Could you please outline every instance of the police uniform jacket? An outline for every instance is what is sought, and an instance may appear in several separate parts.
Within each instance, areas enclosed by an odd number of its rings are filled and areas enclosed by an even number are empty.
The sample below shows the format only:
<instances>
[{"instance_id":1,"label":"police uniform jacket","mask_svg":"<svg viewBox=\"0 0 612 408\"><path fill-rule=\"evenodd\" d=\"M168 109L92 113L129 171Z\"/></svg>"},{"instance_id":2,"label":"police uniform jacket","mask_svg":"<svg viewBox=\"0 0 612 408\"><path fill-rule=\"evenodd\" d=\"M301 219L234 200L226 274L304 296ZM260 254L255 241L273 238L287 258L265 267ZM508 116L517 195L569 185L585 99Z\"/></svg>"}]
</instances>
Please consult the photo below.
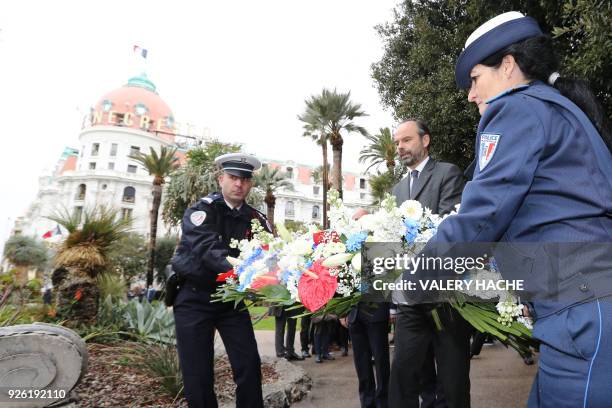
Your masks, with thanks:
<instances>
[{"instance_id":1,"label":"police uniform jacket","mask_svg":"<svg viewBox=\"0 0 612 408\"><path fill-rule=\"evenodd\" d=\"M612 294L612 255L609 251L612 240L612 155L588 118L578 107L552 87L537 82L509 90L488 101L488 106L480 121L476 141L476 164L472 181L464 189L459 214L446 218L428 245L428 252L434 255L441 250L433 248L440 243L507 242L498 260L505 279L524 279L529 282L534 300L548 299L537 313L540 317L575 303ZM571 252L563 243L588 243ZM541 245L525 245L521 243L536 243Z\"/></svg>"},{"instance_id":2,"label":"police uniform jacket","mask_svg":"<svg viewBox=\"0 0 612 408\"><path fill-rule=\"evenodd\" d=\"M271 232L270 226L264 215L245 202L239 209L229 209L221 193L213 193L203 198L185 212L182 223L182 236L172 263L173 269L179 274L180 279L209 292L214 292L217 285L216 281L218 274L226 272L233 268L227 260L227 256L237 257L239 253L238 249L229 246L232 239L248 239L252 236L251 221L257 218L266 231Z\"/></svg>"}]
</instances>

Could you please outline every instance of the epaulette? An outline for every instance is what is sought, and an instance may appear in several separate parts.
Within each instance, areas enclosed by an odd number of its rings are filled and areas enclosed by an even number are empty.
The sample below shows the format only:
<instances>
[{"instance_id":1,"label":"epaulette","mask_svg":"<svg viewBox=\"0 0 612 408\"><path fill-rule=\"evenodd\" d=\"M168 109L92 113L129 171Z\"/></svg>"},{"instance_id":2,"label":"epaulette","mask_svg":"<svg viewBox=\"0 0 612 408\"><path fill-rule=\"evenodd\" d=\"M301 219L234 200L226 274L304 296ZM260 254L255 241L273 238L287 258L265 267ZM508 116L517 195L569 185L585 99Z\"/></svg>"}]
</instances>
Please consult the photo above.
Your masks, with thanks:
<instances>
[{"instance_id":1,"label":"epaulette","mask_svg":"<svg viewBox=\"0 0 612 408\"><path fill-rule=\"evenodd\" d=\"M212 193L211 193L205 197L201 198L202 201L208 204L210 204L215 201L223 198L222 194L218 192L214 192Z\"/></svg>"},{"instance_id":2,"label":"epaulette","mask_svg":"<svg viewBox=\"0 0 612 408\"><path fill-rule=\"evenodd\" d=\"M527 89L531 85L525 84L527 85L520 85L506 90L497 95L492 97L485 101L485 103L490 104L490 103L510 94Z\"/></svg>"}]
</instances>

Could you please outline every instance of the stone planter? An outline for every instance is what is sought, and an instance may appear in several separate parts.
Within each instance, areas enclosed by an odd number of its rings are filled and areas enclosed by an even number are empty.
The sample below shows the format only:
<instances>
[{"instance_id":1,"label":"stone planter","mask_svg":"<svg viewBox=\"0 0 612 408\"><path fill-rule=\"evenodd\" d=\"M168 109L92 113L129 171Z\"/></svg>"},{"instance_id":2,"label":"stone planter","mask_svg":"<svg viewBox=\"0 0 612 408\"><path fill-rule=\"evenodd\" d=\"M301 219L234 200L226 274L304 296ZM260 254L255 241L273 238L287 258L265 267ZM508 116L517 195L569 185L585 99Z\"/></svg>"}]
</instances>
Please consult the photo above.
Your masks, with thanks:
<instances>
[{"instance_id":1,"label":"stone planter","mask_svg":"<svg viewBox=\"0 0 612 408\"><path fill-rule=\"evenodd\" d=\"M288 408L294 403L303 399L311 389L312 385L312 381L304 369L285 360L276 358L262 357L262 362L273 365L274 369L278 375L279 380L273 383L263 385L264 408ZM235 406L233 402L229 403L220 404L220 408L229 408Z\"/></svg>"}]
</instances>

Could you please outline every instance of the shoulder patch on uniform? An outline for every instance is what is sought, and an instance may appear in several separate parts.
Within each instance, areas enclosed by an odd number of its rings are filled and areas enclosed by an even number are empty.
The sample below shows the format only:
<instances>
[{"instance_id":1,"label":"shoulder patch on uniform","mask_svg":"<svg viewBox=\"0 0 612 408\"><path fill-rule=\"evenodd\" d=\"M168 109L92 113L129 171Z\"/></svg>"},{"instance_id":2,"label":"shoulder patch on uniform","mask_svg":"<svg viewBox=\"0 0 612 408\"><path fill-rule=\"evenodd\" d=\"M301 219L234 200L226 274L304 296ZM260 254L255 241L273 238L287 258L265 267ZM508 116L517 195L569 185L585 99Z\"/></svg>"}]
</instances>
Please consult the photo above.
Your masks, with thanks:
<instances>
[{"instance_id":1,"label":"shoulder patch on uniform","mask_svg":"<svg viewBox=\"0 0 612 408\"><path fill-rule=\"evenodd\" d=\"M206 212L202 211L194 211L190 216L190 221L196 226L200 226L205 220L207 215Z\"/></svg>"},{"instance_id":2,"label":"shoulder patch on uniform","mask_svg":"<svg viewBox=\"0 0 612 408\"><path fill-rule=\"evenodd\" d=\"M500 140L501 135L497 134L487 133L482 133L480 136L480 140L478 157L479 169L481 171L487 166L492 159Z\"/></svg>"}]
</instances>

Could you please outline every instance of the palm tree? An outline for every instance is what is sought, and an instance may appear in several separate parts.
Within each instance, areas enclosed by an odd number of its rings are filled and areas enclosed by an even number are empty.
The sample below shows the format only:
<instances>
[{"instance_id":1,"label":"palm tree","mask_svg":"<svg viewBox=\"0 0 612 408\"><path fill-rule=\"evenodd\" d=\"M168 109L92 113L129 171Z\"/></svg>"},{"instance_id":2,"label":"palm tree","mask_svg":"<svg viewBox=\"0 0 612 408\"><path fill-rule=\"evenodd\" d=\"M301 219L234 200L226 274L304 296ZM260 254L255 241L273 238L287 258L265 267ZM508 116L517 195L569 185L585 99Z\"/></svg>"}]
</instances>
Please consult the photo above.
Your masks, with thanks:
<instances>
[{"instance_id":1,"label":"palm tree","mask_svg":"<svg viewBox=\"0 0 612 408\"><path fill-rule=\"evenodd\" d=\"M35 268L38 270L42 270L47 262L48 252L44 244L32 237L20 235L14 235L7 240L4 249L4 257L16 268L16 279L17 283L22 285L26 283L28 279L28 269Z\"/></svg>"},{"instance_id":2,"label":"palm tree","mask_svg":"<svg viewBox=\"0 0 612 408\"><path fill-rule=\"evenodd\" d=\"M139 152L137 154L128 156L132 159L140 163L154 178L152 184L152 189L153 201L150 213L150 228L149 257L146 280L147 290L153 282L153 273L155 262L155 254L158 216L161 203L162 191L162 186L165 182L165 178L174 170L178 167L178 158L175 156L176 148L168 148L162 145L159 156L151 146L149 155L145 155Z\"/></svg>"},{"instance_id":3,"label":"palm tree","mask_svg":"<svg viewBox=\"0 0 612 408\"><path fill-rule=\"evenodd\" d=\"M293 184L289 180L285 172L280 172L278 168L273 169L266 165L264 165L259 172L254 175L255 186L261 188L265 193L264 202L266 203L267 211L267 218L275 232L276 229L274 223L274 210L276 202L275 192L280 189L294 190Z\"/></svg>"},{"instance_id":4,"label":"palm tree","mask_svg":"<svg viewBox=\"0 0 612 408\"><path fill-rule=\"evenodd\" d=\"M388 172L393 173L395 165L396 152L396 148L391 131L388 127L384 128L380 128L380 132L375 135L368 135L364 136L370 141L370 144L362 149L360 153L359 162L364 163L370 160L370 164L366 170L367 172L371 167L385 162Z\"/></svg>"},{"instance_id":5,"label":"palm tree","mask_svg":"<svg viewBox=\"0 0 612 408\"><path fill-rule=\"evenodd\" d=\"M343 140L342 133L348 133L357 132L365 136L369 133L364 128L355 124L353 120L358 117L367 116L365 112L361 110L361 105L351 103L350 98L350 92L346 93L338 93L335 89L331 91L327 89L323 89L321 94L316 96L312 96L306 102L307 109L303 117L310 118L307 122L300 117L300 119L308 123L316 124L316 130L325 135L332 147L333 160L332 173L332 185L337 190L342 198L342 156Z\"/></svg>"},{"instance_id":6,"label":"palm tree","mask_svg":"<svg viewBox=\"0 0 612 408\"><path fill-rule=\"evenodd\" d=\"M390 193L391 190L396 181L392 172L386 171L384 172L379 172L375 175L369 178L369 182L372 195L374 199L373 205L379 204L383 200L386 193Z\"/></svg>"},{"instance_id":7,"label":"palm tree","mask_svg":"<svg viewBox=\"0 0 612 408\"><path fill-rule=\"evenodd\" d=\"M303 136L310 138L316 143L321 146L322 152L322 163L328 163L328 139L327 134L323 131L324 125L320 120L320 116L316 114L314 110L308 106L314 102L306 100L307 108L303 115L298 116L298 119L304 122L304 131ZM323 183L322 195L323 207L323 228L328 228L327 209L327 199L328 183ZM329 165L321 166L322 169L321 174L323 180L329 180Z\"/></svg>"},{"instance_id":8,"label":"palm tree","mask_svg":"<svg viewBox=\"0 0 612 408\"><path fill-rule=\"evenodd\" d=\"M55 214L47 217L62 226L68 231L68 235L56 254L55 261L55 270L52 277L56 298L57 313L68 319L76 325L83 323L94 323L97 315L97 308L99 296L99 291L96 280L99 274L107 270L111 263L109 256L112 244L124 237L129 229L132 221L128 218L119 218L117 210L104 207L96 207L91 210L85 210L83 214L83 220L81 224L81 214L75 212L71 213L66 209Z\"/></svg>"},{"instance_id":9,"label":"palm tree","mask_svg":"<svg viewBox=\"0 0 612 408\"><path fill-rule=\"evenodd\" d=\"M323 165L319 166L314 170L313 169L312 176L311 174L314 183L323 185L323 173L326 171L327 175L327 181L326 185L327 189L331 188L332 187L330 177L329 178L330 172L330 166L328 163L326 167L328 169L324 170Z\"/></svg>"}]
</instances>

